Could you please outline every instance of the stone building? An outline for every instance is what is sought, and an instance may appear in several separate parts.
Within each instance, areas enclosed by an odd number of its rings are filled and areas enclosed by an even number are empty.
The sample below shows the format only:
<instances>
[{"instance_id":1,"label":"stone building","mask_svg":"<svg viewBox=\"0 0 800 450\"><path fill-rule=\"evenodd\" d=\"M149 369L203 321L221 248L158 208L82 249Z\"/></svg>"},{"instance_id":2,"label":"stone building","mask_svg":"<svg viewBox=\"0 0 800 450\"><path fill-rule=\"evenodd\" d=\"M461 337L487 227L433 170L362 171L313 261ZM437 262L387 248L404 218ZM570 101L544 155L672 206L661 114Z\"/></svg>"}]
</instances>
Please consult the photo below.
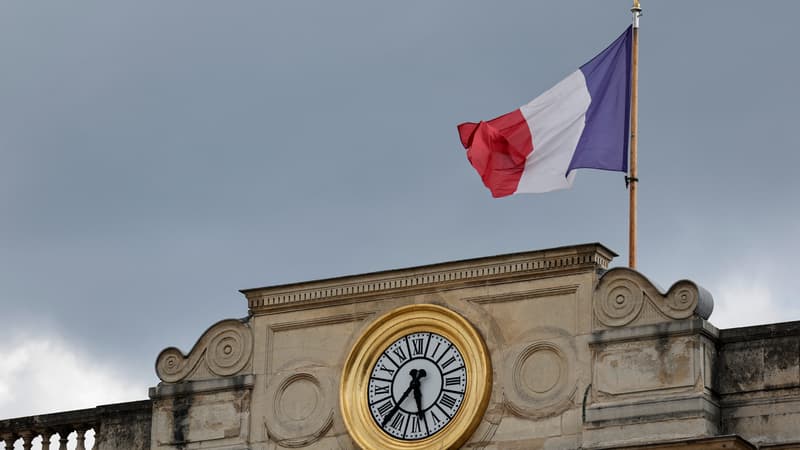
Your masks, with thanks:
<instances>
[{"instance_id":1,"label":"stone building","mask_svg":"<svg viewBox=\"0 0 800 450\"><path fill-rule=\"evenodd\" d=\"M158 449L347 449L363 447L387 448L556 449L642 448L667 449L800 449L800 321L718 331L708 320L713 308L712 295L692 281L680 280L665 291L634 270L608 267L615 253L600 244L587 244L276 286L243 290L248 306L247 318L222 320L211 326L188 352L169 347L156 357L156 372L162 381L149 391L149 400L0 421L0 436L8 448L20 443L27 449L35 436L64 436L76 430L80 449L87 429L95 429L95 447L103 450Z\"/></svg>"}]
</instances>

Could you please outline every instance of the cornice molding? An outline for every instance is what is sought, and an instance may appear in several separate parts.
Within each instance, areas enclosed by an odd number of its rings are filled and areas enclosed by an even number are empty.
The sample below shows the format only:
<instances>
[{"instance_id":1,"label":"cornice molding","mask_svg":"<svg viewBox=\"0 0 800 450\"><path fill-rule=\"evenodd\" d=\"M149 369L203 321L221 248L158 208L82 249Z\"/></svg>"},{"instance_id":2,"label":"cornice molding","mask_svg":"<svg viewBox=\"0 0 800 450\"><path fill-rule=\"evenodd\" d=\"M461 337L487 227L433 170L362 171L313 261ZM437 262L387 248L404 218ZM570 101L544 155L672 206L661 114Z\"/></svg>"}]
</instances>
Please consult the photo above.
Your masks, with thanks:
<instances>
[{"instance_id":1,"label":"cornice molding","mask_svg":"<svg viewBox=\"0 0 800 450\"><path fill-rule=\"evenodd\" d=\"M473 285L494 284L528 278L539 278L605 269L616 254L599 243L582 245L436 264L418 267L269 287L250 289L241 291L247 299L251 314L265 314L325 305L342 301L364 301L382 297L391 297L427 291L438 291Z\"/></svg>"}]
</instances>

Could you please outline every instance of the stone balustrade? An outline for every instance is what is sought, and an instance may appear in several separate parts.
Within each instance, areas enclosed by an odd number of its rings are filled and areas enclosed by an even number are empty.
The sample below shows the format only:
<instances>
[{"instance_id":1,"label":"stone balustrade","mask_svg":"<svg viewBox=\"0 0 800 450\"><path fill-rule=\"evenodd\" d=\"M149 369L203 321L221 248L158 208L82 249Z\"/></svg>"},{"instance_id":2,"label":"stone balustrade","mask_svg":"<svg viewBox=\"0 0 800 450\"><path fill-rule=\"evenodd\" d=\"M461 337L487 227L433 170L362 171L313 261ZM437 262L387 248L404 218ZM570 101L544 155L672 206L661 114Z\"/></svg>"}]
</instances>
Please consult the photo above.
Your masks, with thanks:
<instances>
[{"instance_id":1,"label":"stone balustrade","mask_svg":"<svg viewBox=\"0 0 800 450\"><path fill-rule=\"evenodd\" d=\"M59 446L57 450L66 450L70 434L75 433L76 450L86 450L85 443L85 435L87 431L93 429L96 435L99 427L97 413L97 408L79 410L18 418L0 421L0 438L5 445L6 450L13 450L15 442L22 440L22 449L27 450L32 449L32 443L35 438L41 436L42 440L41 445L42 450L51 450L51 437L57 433Z\"/></svg>"},{"instance_id":2,"label":"stone balustrade","mask_svg":"<svg viewBox=\"0 0 800 450\"><path fill-rule=\"evenodd\" d=\"M93 408L16 418L12 419L0 420L0 442L4 443L5 450L11 450L21 443L22 450L32 450L36 437L41 437L41 442L35 447L44 450L67 450L68 446L77 450L89 450L86 446L86 435L89 430L94 430L94 443L90 450L129 450L149 448L150 422L152 402L148 400L142 401L100 406ZM58 436L57 443L52 439L54 435Z\"/></svg>"}]
</instances>

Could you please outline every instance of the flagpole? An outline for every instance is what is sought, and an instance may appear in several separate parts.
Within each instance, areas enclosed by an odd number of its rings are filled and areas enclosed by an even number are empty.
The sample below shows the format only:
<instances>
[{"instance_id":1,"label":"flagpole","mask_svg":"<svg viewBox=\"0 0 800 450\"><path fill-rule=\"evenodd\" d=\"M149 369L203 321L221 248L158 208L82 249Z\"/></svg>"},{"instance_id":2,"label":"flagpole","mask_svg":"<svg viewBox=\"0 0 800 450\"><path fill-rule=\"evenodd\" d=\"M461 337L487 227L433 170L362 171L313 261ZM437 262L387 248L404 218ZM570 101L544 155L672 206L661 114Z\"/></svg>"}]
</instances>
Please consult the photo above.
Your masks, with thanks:
<instances>
[{"instance_id":1,"label":"flagpole","mask_svg":"<svg viewBox=\"0 0 800 450\"><path fill-rule=\"evenodd\" d=\"M638 135L638 50L639 20L642 10L639 0L635 0L631 10L633 17L631 74L631 90L630 127L631 131L630 138L630 170L628 179L630 199L629 210L629 267L635 270L637 263L637 197L638 175L637 159Z\"/></svg>"}]
</instances>

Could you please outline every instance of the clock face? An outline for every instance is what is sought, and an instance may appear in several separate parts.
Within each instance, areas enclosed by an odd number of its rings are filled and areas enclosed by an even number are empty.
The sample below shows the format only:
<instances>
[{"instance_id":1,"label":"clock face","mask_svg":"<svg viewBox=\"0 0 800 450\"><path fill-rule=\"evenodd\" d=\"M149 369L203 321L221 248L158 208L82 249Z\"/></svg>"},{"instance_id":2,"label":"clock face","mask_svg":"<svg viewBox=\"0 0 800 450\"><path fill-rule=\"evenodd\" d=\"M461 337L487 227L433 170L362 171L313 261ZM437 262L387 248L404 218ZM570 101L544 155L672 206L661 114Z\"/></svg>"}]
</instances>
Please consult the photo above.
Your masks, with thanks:
<instances>
[{"instance_id":1,"label":"clock face","mask_svg":"<svg viewBox=\"0 0 800 450\"><path fill-rule=\"evenodd\" d=\"M356 339L343 365L339 395L343 421L350 436L361 449L399 450L454 449L461 447L478 427L488 404L492 385L492 370L488 352L480 334L465 318L447 307L429 304L412 304L392 310L373 320Z\"/></svg>"},{"instance_id":2,"label":"clock face","mask_svg":"<svg viewBox=\"0 0 800 450\"><path fill-rule=\"evenodd\" d=\"M434 332L418 332L405 335L391 343L381 354L372 369L367 388L367 398L370 414L380 428L389 435L397 439L411 441L428 438L443 429L455 416L461 406L467 387L467 370L461 353L450 340Z\"/></svg>"}]
</instances>

